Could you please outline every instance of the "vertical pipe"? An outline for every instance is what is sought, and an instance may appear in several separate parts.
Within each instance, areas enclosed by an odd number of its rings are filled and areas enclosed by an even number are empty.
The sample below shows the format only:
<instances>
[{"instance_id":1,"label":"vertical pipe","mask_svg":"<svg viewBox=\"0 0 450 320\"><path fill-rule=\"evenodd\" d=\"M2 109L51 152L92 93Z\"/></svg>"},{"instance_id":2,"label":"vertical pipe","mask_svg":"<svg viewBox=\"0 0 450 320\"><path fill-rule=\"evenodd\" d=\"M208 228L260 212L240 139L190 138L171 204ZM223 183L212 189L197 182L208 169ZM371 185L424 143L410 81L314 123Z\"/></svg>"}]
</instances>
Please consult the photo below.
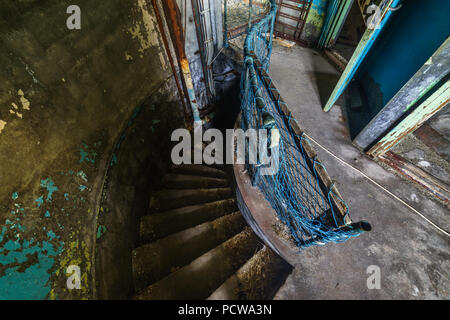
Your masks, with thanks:
<instances>
[{"instance_id":1,"label":"vertical pipe","mask_svg":"<svg viewBox=\"0 0 450 320\"><path fill-rule=\"evenodd\" d=\"M182 28L179 23L177 13L177 7L176 0L165 0L162 1L165 14L167 20L171 22L168 24L174 43L177 55L186 87L192 111L193 118L195 123L201 123L197 101L194 90L193 83L188 60L186 56L183 38L183 32Z\"/></svg>"},{"instance_id":2,"label":"vertical pipe","mask_svg":"<svg viewBox=\"0 0 450 320\"><path fill-rule=\"evenodd\" d=\"M212 88L210 86L211 83L208 70L208 59L205 45L208 40L206 35L205 37L204 29L204 25L202 22L202 15L204 10L203 6L200 6L198 0L192 0L191 3L194 20L195 27L196 29L197 41L199 48L203 74L204 75L206 91L207 101L209 103L211 99Z\"/></svg>"},{"instance_id":3,"label":"vertical pipe","mask_svg":"<svg viewBox=\"0 0 450 320\"><path fill-rule=\"evenodd\" d=\"M168 57L175 80L177 87L178 92L183 105L183 109L185 118L185 122L187 122L190 115L187 108L185 97L180 85L177 71L174 65L174 61L171 53L170 48L164 28L159 9L156 0L152 0L152 3L155 14L157 21L162 37L164 46Z\"/></svg>"},{"instance_id":4,"label":"vertical pipe","mask_svg":"<svg viewBox=\"0 0 450 320\"><path fill-rule=\"evenodd\" d=\"M225 49L226 48L228 48L228 37L227 33L228 33L227 9L227 0L224 0L224 12L223 17L224 21L223 25L224 25L223 31L223 35L224 39L223 41Z\"/></svg>"}]
</instances>

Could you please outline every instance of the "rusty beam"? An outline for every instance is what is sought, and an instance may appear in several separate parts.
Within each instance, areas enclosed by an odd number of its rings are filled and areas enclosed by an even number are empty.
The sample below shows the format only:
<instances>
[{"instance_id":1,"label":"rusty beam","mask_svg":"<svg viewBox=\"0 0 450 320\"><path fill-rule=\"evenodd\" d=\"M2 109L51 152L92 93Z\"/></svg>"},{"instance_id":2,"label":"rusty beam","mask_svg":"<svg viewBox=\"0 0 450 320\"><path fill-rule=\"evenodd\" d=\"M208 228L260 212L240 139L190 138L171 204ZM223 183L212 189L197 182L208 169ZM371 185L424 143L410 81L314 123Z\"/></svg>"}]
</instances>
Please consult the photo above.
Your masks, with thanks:
<instances>
[{"instance_id":1,"label":"rusty beam","mask_svg":"<svg viewBox=\"0 0 450 320\"><path fill-rule=\"evenodd\" d=\"M348 62L334 50L325 49L324 52L329 59L337 66L340 72L342 72L344 71L346 67Z\"/></svg>"}]
</instances>

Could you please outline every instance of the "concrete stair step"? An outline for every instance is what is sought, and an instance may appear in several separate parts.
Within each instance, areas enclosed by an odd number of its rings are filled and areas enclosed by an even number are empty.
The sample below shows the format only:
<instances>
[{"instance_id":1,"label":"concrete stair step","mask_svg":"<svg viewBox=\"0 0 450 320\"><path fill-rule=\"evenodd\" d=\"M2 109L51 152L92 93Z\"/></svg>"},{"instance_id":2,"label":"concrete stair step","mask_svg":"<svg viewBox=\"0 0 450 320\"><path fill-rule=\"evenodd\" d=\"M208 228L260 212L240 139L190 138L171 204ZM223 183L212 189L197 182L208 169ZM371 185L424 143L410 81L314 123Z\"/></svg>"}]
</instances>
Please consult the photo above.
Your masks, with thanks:
<instances>
[{"instance_id":1,"label":"concrete stair step","mask_svg":"<svg viewBox=\"0 0 450 320\"><path fill-rule=\"evenodd\" d=\"M226 179L228 178L227 174L223 171L210 166L202 165L174 165L168 170L171 172L177 174L184 174L197 176L208 177L218 178L222 179Z\"/></svg>"},{"instance_id":2,"label":"concrete stair step","mask_svg":"<svg viewBox=\"0 0 450 320\"><path fill-rule=\"evenodd\" d=\"M157 213L141 217L140 226L140 243L146 244L174 233L190 228L208 221L211 221L220 217L238 210L235 200L232 198L230 199L222 200L196 205L184 207L164 212Z\"/></svg>"},{"instance_id":3,"label":"concrete stair step","mask_svg":"<svg viewBox=\"0 0 450 320\"><path fill-rule=\"evenodd\" d=\"M216 289L242 266L255 252L258 242L258 238L248 226L244 230L230 239L199 257L189 264L139 292L133 299L146 300L177 300L205 299L210 296L212 292Z\"/></svg>"},{"instance_id":4,"label":"concrete stair step","mask_svg":"<svg viewBox=\"0 0 450 320\"><path fill-rule=\"evenodd\" d=\"M206 252L214 248L241 231L245 227L246 223L239 211L217 219L171 235L167 237L146 245L136 248L133 252L132 256L134 281L136 290L139 290L149 285L154 283L178 269L186 265Z\"/></svg>"},{"instance_id":5,"label":"concrete stair step","mask_svg":"<svg viewBox=\"0 0 450 320\"><path fill-rule=\"evenodd\" d=\"M185 189L179 190L175 189L169 190L162 190L157 192L150 197L149 208L149 214L160 212L192 205L193 205L227 199L233 196L232 188L225 188L203 189Z\"/></svg>"},{"instance_id":6,"label":"concrete stair step","mask_svg":"<svg viewBox=\"0 0 450 320\"><path fill-rule=\"evenodd\" d=\"M269 248L265 246L239 269L236 273L223 283L208 299L211 300L268 300L273 298L277 291L284 282L292 270L291 266Z\"/></svg>"},{"instance_id":7,"label":"concrete stair step","mask_svg":"<svg viewBox=\"0 0 450 320\"><path fill-rule=\"evenodd\" d=\"M228 180L220 178L206 177L192 175L178 174L169 174L171 173L165 175L162 181L162 187L166 189L183 189L206 188L220 188L229 186Z\"/></svg>"}]
</instances>

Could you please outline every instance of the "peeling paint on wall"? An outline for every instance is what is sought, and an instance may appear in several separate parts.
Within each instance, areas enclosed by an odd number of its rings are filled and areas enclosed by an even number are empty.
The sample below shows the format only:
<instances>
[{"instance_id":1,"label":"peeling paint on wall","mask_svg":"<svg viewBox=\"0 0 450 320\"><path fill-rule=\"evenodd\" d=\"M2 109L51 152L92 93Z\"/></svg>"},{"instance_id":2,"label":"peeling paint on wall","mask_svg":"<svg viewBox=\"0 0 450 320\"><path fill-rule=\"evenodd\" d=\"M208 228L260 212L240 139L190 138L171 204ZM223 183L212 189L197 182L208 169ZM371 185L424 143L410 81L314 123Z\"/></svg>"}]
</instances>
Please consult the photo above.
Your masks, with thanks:
<instances>
[{"instance_id":1,"label":"peeling paint on wall","mask_svg":"<svg viewBox=\"0 0 450 320\"><path fill-rule=\"evenodd\" d=\"M20 88L18 91L18 96L19 94L20 101L24 110L30 110L30 102L29 100L25 98L24 93Z\"/></svg>"},{"instance_id":2,"label":"peeling paint on wall","mask_svg":"<svg viewBox=\"0 0 450 320\"><path fill-rule=\"evenodd\" d=\"M0 133L3 131L6 126L7 122L6 121L0 120Z\"/></svg>"},{"instance_id":3,"label":"peeling paint on wall","mask_svg":"<svg viewBox=\"0 0 450 320\"><path fill-rule=\"evenodd\" d=\"M30 237L31 231L24 235L28 228L22 223L22 219L28 215L22 205L16 202L14 204L15 210L11 210L12 219L6 219L1 230L0 237L0 299L44 299L50 291L50 285L49 280L54 269L55 257L62 252L64 244L53 230L48 230L45 236L38 240L34 237ZM20 196L16 191L12 196L12 200L17 200Z\"/></svg>"},{"instance_id":4,"label":"peeling paint on wall","mask_svg":"<svg viewBox=\"0 0 450 320\"><path fill-rule=\"evenodd\" d=\"M141 53L141 58L143 58L143 53L148 49L152 47L160 47L159 32L157 28L157 23L156 19L148 10L145 0L138 0L137 4L142 15L142 20L136 21L132 27L128 29L133 38L137 38L141 47L137 50ZM163 53L159 50L159 58L163 69L167 69L166 61ZM132 60L132 56L125 52L126 60Z\"/></svg>"}]
</instances>

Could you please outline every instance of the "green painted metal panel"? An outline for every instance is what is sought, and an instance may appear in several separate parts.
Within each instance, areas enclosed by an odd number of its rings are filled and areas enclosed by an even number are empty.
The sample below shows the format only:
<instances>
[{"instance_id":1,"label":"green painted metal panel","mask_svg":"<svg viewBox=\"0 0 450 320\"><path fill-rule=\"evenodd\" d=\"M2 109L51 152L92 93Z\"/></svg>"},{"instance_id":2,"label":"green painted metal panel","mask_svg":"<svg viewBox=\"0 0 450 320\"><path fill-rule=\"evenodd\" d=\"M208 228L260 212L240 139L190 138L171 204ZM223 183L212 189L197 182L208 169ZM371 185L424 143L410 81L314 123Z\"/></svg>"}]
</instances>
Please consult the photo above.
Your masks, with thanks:
<instances>
[{"instance_id":1,"label":"green painted metal panel","mask_svg":"<svg viewBox=\"0 0 450 320\"><path fill-rule=\"evenodd\" d=\"M447 81L439 88L427 99L415 109L392 130L385 136L374 146L369 150L368 154L372 156L380 156L388 151L405 137L414 131L435 114L450 102L450 81Z\"/></svg>"},{"instance_id":2,"label":"green painted metal panel","mask_svg":"<svg viewBox=\"0 0 450 320\"><path fill-rule=\"evenodd\" d=\"M395 6L401 1L397 0L383 0L380 5L381 15L381 20L377 27L373 29L367 29L352 56L347 66L332 93L324 108L325 113L329 111L343 92L353 77L356 71L359 67L376 40L389 19L391 14L390 7Z\"/></svg>"}]
</instances>

